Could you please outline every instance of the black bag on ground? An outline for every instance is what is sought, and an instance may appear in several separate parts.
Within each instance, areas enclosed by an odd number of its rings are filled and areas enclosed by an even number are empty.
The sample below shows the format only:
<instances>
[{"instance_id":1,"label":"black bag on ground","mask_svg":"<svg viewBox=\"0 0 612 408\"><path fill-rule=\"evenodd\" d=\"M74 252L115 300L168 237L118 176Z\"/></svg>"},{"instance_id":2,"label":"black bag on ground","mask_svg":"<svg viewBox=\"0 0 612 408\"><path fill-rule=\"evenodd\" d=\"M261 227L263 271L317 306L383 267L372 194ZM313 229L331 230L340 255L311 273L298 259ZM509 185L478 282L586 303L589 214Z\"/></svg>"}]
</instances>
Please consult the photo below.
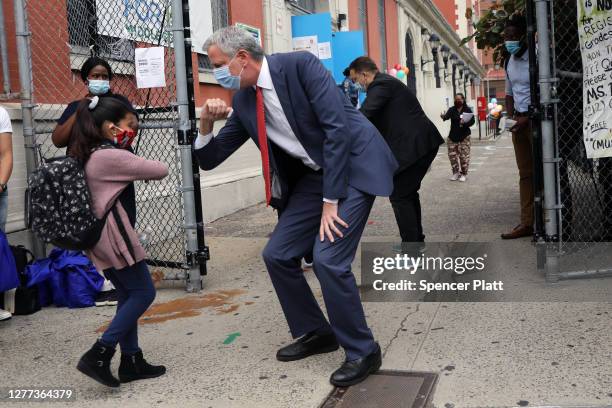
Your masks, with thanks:
<instances>
[{"instance_id":1,"label":"black bag on ground","mask_svg":"<svg viewBox=\"0 0 612 408\"><path fill-rule=\"evenodd\" d=\"M27 196L27 223L37 236L46 243L50 243L59 248L70 250L84 250L92 248L99 240L108 213L101 219L96 218L91 207L91 198L82 162L68 155L48 160L40 166L29 176ZM100 149L114 147L109 145L101 145Z\"/></svg>"},{"instance_id":2,"label":"black bag on ground","mask_svg":"<svg viewBox=\"0 0 612 408\"><path fill-rule=\"evenodd\" d=\"M31 251L20 245L21 246L10 246L15 262L19 278L20 284L17 288L3 293L0 297L0 308L5 309L15 315L29 315L35 313L41 309L38 286L27 287L27 276L25 272L26 267L33 262L35 258Z\"/></svg>"}]
</instances>

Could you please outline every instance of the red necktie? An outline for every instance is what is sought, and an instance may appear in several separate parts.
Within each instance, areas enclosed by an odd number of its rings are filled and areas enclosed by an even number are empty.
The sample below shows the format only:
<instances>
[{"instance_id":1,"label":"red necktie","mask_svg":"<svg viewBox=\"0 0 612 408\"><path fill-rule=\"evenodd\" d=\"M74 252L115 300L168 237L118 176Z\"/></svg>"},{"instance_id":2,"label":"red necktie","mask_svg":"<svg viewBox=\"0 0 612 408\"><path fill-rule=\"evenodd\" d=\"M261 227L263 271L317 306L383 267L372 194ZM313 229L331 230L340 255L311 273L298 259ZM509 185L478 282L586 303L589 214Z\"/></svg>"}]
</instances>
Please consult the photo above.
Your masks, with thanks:
<instances>
[{"instance_id":1,"label":"red necktie","mask_svg":"<svg viewBox=\"0 0 612 408\"><path fill-rule=\"evenodd\" d=\"M270 173L269 156L265 120L265 112L263 95L261 87L256 87L256 111L257 121L258 139L262 160L263 175L265 184L266 202L269 206L271 199L271 186Z\"/></svg>"}]
</instances>

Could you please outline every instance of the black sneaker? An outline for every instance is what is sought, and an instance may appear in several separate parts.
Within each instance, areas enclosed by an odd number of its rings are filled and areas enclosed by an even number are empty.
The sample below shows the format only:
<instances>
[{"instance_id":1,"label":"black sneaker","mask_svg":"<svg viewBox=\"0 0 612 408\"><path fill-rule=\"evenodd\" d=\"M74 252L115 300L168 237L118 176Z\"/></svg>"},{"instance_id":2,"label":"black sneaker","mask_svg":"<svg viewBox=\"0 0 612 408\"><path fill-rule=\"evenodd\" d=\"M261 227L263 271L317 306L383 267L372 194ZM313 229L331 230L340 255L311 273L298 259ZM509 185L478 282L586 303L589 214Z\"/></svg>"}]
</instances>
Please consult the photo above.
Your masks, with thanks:
<instances>
[{"instance_id":1,"label":"black sneaker","mask_svg":"<svg viewBox=\"0 0 612 408\"><path fill-rule=\"evenodd\" d=\"M116 291L117 290L113 289L109 291L100 292L97 297L95 301L95 305L98 306L115 306L119 303L118 302Z\"/></svg>"}]
</instances>

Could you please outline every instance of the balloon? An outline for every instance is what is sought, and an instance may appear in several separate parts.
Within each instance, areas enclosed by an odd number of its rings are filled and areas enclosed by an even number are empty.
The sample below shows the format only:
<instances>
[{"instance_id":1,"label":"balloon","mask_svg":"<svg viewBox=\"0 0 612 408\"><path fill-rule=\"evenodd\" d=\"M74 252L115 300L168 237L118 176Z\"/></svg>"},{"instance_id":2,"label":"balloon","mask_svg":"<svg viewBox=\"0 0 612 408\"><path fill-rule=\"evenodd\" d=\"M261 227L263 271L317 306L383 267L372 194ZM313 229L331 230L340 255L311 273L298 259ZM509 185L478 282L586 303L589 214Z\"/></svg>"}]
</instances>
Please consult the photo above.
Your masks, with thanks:
<instances>
[{"instance_id":1,"label":"balloon","mask_svg":"<svg viewBox=\"0 0 612 408\"><path fill-rule=\"evenodd\" d=\"M401 71L402 67L400 64L396 64L394 67L395 69L399 71L400 69Z\"/></svg>"},{"instance_id":2,"label":"balloon","mask_svg":"<svg viewBox=\"0 0 612 408\"><path fill-rule=\"evenodd\" d=\"M395 76L397 75L398 71L394 68L392 68L389 72L390 75Z\"/></svg>"},{"instance_id":3,"label":"balloon","mask_svg":"<svg viewBox=\"0 0 612 408\"><path fill-rule=\"evenodd\" d=\"M409 74L410 71L408 67L403 67L403 70L406 75L410 75Z\"/></svg>"},{"instance_id":4,"label":"balloon","mask_svg":"<svg viewBox=\"0 0 612 408\"><path fill-rule=\"evenodd\" d=\"M492 98L491 103L495 104L496 106L498 101L497 98Z\"/></svg>"},{"instance_id":5,"label":"balloon","mask_svg":"<svg viewBox=\"0 0 612 408\"><path fill-rule=\"evenodd\" d=\"M495 109L497 112L501 112L503 110L503 106L501 105L497 105Z\"/></svg>"},{"instance_id":6,"label":"balloon","mask_svg":"<svg viewBox=\"0 0 612 408\"><path fill-rule=\"evenodd\" d=\"M487 106L489 110L494 109L496 105L491 102L490 102Z\"/></svg>"},{"instance_id":7,"label":"balloon","mask_svg":"<svg viewBox=\"0 0 612 408\"><path fill-rule=\"evenodd\" d=\"M407 75L403 72L405 71L398 71L397 74L397 78L402 79Z\"/></svg>"}]
</instances>

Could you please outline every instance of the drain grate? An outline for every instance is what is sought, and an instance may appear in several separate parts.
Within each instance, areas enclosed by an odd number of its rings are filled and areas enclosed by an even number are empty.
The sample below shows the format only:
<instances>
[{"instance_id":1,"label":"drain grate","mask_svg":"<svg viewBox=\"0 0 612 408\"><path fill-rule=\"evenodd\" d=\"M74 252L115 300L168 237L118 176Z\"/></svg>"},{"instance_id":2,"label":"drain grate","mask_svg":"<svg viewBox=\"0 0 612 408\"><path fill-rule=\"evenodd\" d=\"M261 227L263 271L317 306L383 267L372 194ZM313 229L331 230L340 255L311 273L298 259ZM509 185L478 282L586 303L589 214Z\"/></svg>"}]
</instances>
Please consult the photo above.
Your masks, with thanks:
<instances>
[{"instance_id":1,"label":"drain grate","mask_svg":"<svg viewBox=\"0 0 612 408\"><path fill-rule=\"evenodd\" d=\"M433 393L438 374L432 373L408 372L381 370L361 383L348 388L335 388L326 401L322 404L320 408L427 408L431 406Z\"/></svg>"}]
</instances>

